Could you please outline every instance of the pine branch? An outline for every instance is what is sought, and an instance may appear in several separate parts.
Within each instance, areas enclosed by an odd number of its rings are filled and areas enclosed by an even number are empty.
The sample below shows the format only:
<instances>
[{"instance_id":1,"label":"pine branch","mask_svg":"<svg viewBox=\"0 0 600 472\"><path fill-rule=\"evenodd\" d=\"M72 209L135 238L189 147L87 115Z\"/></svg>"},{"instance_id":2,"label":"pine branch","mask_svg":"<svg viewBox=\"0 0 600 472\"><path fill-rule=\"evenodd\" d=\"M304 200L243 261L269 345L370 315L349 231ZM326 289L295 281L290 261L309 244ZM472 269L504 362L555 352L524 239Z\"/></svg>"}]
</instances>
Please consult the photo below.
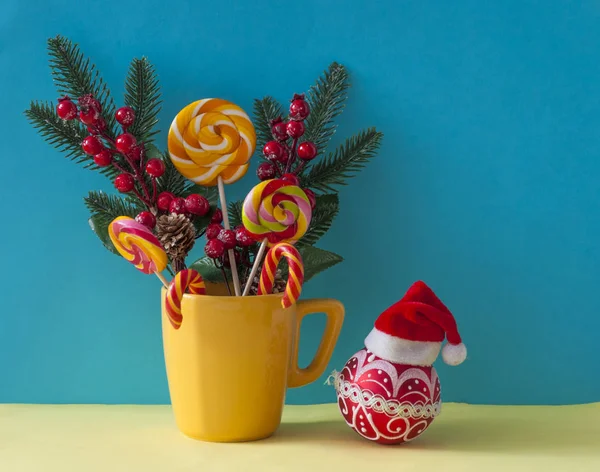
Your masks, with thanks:
<instances>
[{"instance_id":1,"label":"pine branch","mask_svg":"<svg viewBox=\"0 0 600 472\"><path fill-rule=\"evenodd\" d=\"M330 228L334 219L337 215L339 211L339 198L337 194L324 194L326 195L321 195L316 198L316 205L312 215L311 223L308 230L302 238L297 243L298 247L305 246L313 246Z\"/></svg>"},{"instance_id":2,"label":"pine branch","mask_svg":"<svg viewBox=\"0 0 600 472\"><path fill-rule=\"evenodd\" d=\"M350 86L349 79L349 75L345 67L334 62L329 67L310 89L307 94L307 100L310 106L311 112L306 121L306 131L304 136L304 140L311 141L315 143L319 152L324 152L337 127L332 121L342 113L347 96L347 91Z\"/></svg>"},{"instance_id":3,"label":"pine branch","mask_svg":"<svg viewBox=\"0 0 600 472\"><path fill-rule=\"evenodd\" d=\"M48 40L48 50L50 61L51 72L59 93L77 98L90 93L102 104L103 114L107 121L107 132L113 139L115 135L115 105L107 86L103 81L95 67L81 52L78 45L59 35Z\"/></svg>"},{"instance_id":4,"label":"pine branch","mask_svg":"<svg viewBox=\"0 0 600 472\"><path fill-rule=\"evenodd\" d=\"M183 194L187 184L187 179L178 172L167 153L162 154L151 144L147 149L148 157L157 157L163 160L165 167L165 172L161 177L157 179L157 193L167 191L179 196Z\"/></svg>"},{"instance_id":5,"label":"pine branch","mask_svg":"<svg viewBox=\"0 0 600 472\"><path fill-rule=\"evenodd\" d=\"M137 137L138 141L148 143L153 141L150 139L160 131L153 129L158 122L158 114L161 108L161 95L159 82L153 65L145 58L135 59L131 62L125 84L125 104L135 110L136 118L133 124L128 131Z\"/></svg>"},{"instance_id":6,"label":"pine branch","mask_svg":"<svg viewBox=\"0 0 600 472\"><path fill-rule=\"evenodd\" d=\"M135 217L143 208L135 204L118 196L109 195L101 191L90 191L87 197L84 197L84 201L91 214L89 222L91 227L106 248L112 252L118 254L111 241L108 235L108 226L117 216L124 216Z\"/></svg>"},{"instance_id":7,"label":"pine branch","mask_svg":"<svg viewBox=\"0 0 600 472\"><path fill-rule=\"evenodd\" d=\"M86 154L82 151L81 144L83 140L88 134L81 123L75 120L71 121L64 121L56 114L55 107L51 102L32 102L29 109L25 111L25 115L31 124L44 139L47 142L62 152L65 152L67 158L94 170L100 171L101 173L110 177L117 175L118 171L112 166L98 168L95 164L92 157Z\"/></svg>"},{"instance_id":8,"label":"pine branch","mask_svg":"<svg viewBox=\"0 0 600 472\"><path fill-rule=\"evenodd\" d=\"M271 120L275 119L283 115L282 107L273 97L268 96L261 99L255 99L253 108L254 124L257 135L257 149L261 151L265 143L273 139L271 131Z\"/></svg>"},{"instance_id":9,"label":"pine branch","mask_svg":"<svg viewBox=\"0 0 600 472\"><path fill-rule=\"evenodd\" d=\"M230 224L232 228L242 225L242 211L243 201L238 201L230 202L228 209L229 214Z\"/></svg>"},{"instance_id":10,"label":"pine branch","mask_svg":"<svg viewBox=\"0 0 600 472\"><path fill-rule=\"evenodd\" d=\"M302 186L312 188L325 192L330 191L335 191L333 187L336 186L347 185L346 180L352 177L363 168L365 167L369 160L373 158L380 146L383 135L374 128L370 128L346 140L346 142L325 158L314 164L306 176L301 176Z\"/></svg>"}]
</instances>

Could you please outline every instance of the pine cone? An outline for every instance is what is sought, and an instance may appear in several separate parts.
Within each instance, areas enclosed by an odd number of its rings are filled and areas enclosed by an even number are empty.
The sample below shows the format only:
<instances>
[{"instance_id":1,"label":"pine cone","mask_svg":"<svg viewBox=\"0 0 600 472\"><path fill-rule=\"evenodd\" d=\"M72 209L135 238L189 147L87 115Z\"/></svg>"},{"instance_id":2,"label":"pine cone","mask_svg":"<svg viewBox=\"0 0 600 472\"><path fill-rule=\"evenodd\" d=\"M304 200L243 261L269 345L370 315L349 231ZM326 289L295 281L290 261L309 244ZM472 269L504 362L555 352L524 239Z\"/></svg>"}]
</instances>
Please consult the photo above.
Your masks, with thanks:
<instances>
[{"instance_id":1,"label":"pine cone","mask_svg":"<svg viewBox=\"0 0 600 472\"><path fill-rule=\"evenodd\" d=\"M187 255L194 245L196 237L196 231L192 223L186 216L179 214L161 215L157 220L156 229L156 233L166 252L172 262L173 267L176 272L185 267L184 260Z\"/></svg>"},{"instance_id":2,"label":"pine cone","mask_svg":"<svg viewBox=\"0 0 600 472\"><path fill-rule=\"evenodd\" d=\"M275 275L275 279L272 293L284 293L286 285L286 280L283 279L282 271L278 268ZM255 276L252 283L250 290L250 294L257 295L260 277L259 276Z\"/></svg>"}]
</instances>

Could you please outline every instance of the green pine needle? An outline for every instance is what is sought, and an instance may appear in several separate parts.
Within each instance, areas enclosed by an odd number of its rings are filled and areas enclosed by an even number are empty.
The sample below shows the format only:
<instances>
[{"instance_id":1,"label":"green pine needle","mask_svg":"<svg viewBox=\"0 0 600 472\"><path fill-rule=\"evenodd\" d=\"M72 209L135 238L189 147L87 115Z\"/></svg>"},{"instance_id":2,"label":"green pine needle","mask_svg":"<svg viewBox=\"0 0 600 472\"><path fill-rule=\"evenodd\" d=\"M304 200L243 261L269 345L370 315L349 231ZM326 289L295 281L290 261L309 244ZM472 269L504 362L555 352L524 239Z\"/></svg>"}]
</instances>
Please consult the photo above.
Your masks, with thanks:
<instances>
[{"instance_id":1,"label":"green pine needle","mask_svg":"<svg viewBox=\"0 0 600 472\"><path fill-rule=\"evenodd\" d=\"M236 201L232 202L228 205L228 209L230 224L232 228L242 225L242 211L243 201L239 200L241 201Z\"/></svg>"},{"instance_id":2,"label":"green pine needle","mask_svg":"<svg viewBox=\"0 0 600 472\"><path fill-rule=\"evenodd\" d=\"M187 179L177 171L167 153L153 154L155 148L151 146L148 152L149 156L161 158L165 165L165 171L163 175L157 179L157 192L160 193L166 191L173 193L175 195L182 195L188 183Z\"/></svg>"},{"instance_id":3,"label":"green pine needle","mask_svg":"<svg viewBox=\"0 0 600 472\"><path fill-rule=\"evenodd\" d=\"M347 97L348 88L350 87L349 78L349 74L344 66L334 62L329 67L310 89L307 94L306 98L309 104L311 111L306 121L306 131L303 138L304 140L314 142L319 152L324 152L337 127L333 120L342 113Z\"/></svg>"},{"instance_id":4,"label":"green pine needle","mask_svg":"<svg viewBox=\"0 0 600 472\"><path fill-rule=\"evenodd\" d=\"M283 115L282 106L272 97L268 96L261 99L254 99L254 111L253 109L254 120L253 120L257 135L257 149L261 151L265 143L273 139L271 131L271 121Z\"/></svg>"},{"instance_id":5,"label":"green pine needle","mask_svg":"<svg viewBox=\"0 0 600 472\"><path fill-rule=\"evenodd\" d=\"M88 134L81 123L77 121L64 121L56 114L55 107L51 102L32 102L29 109L25 111L26 118L44 139L48 143L66 154L67 158L94 170L98 170L102 173L110 177L115 176L118 172L114 167L110 166L100 168L93 162L93 157L84 153L81 147L82 141Z\"/></svg>"},{"instance_id":6,"label":"green pine needle","mask_svg":"<svg viewBox=\"0 0 600 472\"><path fill-rule=\"evenodd\" d=\"M102 104L103 114L107 121L107 132L113 139L115 135L115 105L108 88L100 76L95 66L81 52L78 45L59 35L48 40L48 53L50 57L50 68L57 89L60 94L68 95L74 99L90 93Z\"/></svg>"},{"instance_id":7,"label":"green pine needle","mask_svg":"<svg viewBox=\"0 0 600 472\"><path fill-rule=\"evenodd\" d=\"M131 62L125 84L125 104L130 107L135 111L135 119L134 124L130 127L129 132L136 136L139 142L148 143L152 141L152 137L160 131L154 129L158 122L158 114L161 109L161 97L159 81L153 65L145 58L135 59Z\"/></svg>"},{"instance_id":8,"label":"green pine needle","mask_svg":"<svg viewBox=\"0 0 600 472\"><path fill-rule=\"evenodd\" d=\"M316 205L312 215L311 223L308 230L302 238L297 243L299 247L304 246L312 246L328 231L339 211L339 198L337 194L325 194L317 197L316 201Z\"/></svg>"},{"instance_id":9,"label":"green pine needle","mask_svg":"<svg viewBox=\"0 0 600 472\"><path fill-rule=\"evenodd\" d=\"M380 146L383 135L374 128L370 128L346 140L346 142L325 158L315 163L311 168L307 175L301 177L303 186L316 189L324 192L331 191L335 191L333 186L341 186L347 184L346 180L352 177L362 169L376 154Z\"/></svg>"}]
</instances>

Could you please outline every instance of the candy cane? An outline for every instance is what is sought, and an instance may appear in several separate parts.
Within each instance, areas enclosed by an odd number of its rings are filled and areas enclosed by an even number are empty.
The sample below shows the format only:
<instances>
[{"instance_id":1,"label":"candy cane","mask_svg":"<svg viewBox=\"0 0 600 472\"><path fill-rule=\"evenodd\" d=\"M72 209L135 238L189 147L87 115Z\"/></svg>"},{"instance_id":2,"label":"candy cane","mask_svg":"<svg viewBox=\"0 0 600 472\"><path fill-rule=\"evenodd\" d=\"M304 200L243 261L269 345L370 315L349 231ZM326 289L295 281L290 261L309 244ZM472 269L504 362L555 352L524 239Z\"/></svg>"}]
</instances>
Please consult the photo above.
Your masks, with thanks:
<instances>
[{"instance_id":1,"label":"candy cane","mask_svg":"<svg viewBox=\"0 0 600 472\"><path fill-rule=\"evenodd\" d=\"M258 295L262 295L271 293L273 288L277 267L282 257L287 259L288 265L288 278L282 303L283 308L287 308L294 304L299 297L301 292L304 279L304 268L301 256L297 249L292 245L288 243L279 243L272 247L267 254L261 273L258 290Z\"/></svg>"},{"instance_id":2,"label":"candy cane","mask_svg":"<svg viewBox=\"0 0 600 472\"><path fill-rule=\"evenodd\" d=\"M206 287L203 279L198 272L192 269L184 269L176 274L167 291L165 303L167 314L171 323L176 330L180 327L183 319L181 308L181 303L183 296L188 289L191 294L202 295L206 294Z\"/></svg>"}]
</instances>

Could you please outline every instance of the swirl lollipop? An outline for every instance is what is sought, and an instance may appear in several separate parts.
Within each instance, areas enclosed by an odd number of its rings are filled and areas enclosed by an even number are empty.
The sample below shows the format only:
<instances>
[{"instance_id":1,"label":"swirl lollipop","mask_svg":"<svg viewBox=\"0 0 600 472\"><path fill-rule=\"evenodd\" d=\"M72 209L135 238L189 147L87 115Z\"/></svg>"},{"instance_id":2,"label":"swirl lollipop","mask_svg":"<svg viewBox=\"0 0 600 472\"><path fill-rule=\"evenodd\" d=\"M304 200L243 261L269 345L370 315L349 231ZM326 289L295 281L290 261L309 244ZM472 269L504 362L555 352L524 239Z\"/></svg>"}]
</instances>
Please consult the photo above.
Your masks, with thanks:
<instances>
[{"instance_id":1,"label":"swirl lollipop","mask_svg":"<svg viewBox=\"0 0 600 472\"><path fill-rule=\"evenodd\" d=\"M167 262L167 256L159 241L147 227L129 217L121 216L114 219L110 224L108 228L108 234L114 246L121 255L128 261L134 265L137 269L146 274L155 273L162 282L165 287L168 287L168 283L160 273L166 268Z\"/></svg>"},{"instance_id":2,"label":"swirl lollipop","mask_svg":"<svg viewBox=\"0 0 600 472\"><path fill-rule=\"evenodd\" d=\"M168 136L168 147L171 160L179 172L194 183L205 186L218 186L224 227L230 230L224 188L224 184L234 183L246 174L256 143L256 132L247 114L238 106L225 100L212 98L195 101L181 110L172 122ZM231 268L236 295L240 295L240 285L236 265L231 263ZM234 251L230 248L229 253L230 260L234 261Z\"/></svg>"},{"instance_id":3,"label":"swirl lollipop","mask_svg":"<svg viewBox=\"0 0 600 472\"><path fill-rule=\"evenodd\" d=\"M244 201L242 209L242 221L245 228L257 239L263 238L244 291L243 295L247 295L250 289L251 282L258 271L258 266L263 256L267 246L282 242L293 244L305 234L310 224L312 214L310 201L305 192L299 187L287 181L276 179L261 182L251 190Z\"/></svg>"}]
</instances>

